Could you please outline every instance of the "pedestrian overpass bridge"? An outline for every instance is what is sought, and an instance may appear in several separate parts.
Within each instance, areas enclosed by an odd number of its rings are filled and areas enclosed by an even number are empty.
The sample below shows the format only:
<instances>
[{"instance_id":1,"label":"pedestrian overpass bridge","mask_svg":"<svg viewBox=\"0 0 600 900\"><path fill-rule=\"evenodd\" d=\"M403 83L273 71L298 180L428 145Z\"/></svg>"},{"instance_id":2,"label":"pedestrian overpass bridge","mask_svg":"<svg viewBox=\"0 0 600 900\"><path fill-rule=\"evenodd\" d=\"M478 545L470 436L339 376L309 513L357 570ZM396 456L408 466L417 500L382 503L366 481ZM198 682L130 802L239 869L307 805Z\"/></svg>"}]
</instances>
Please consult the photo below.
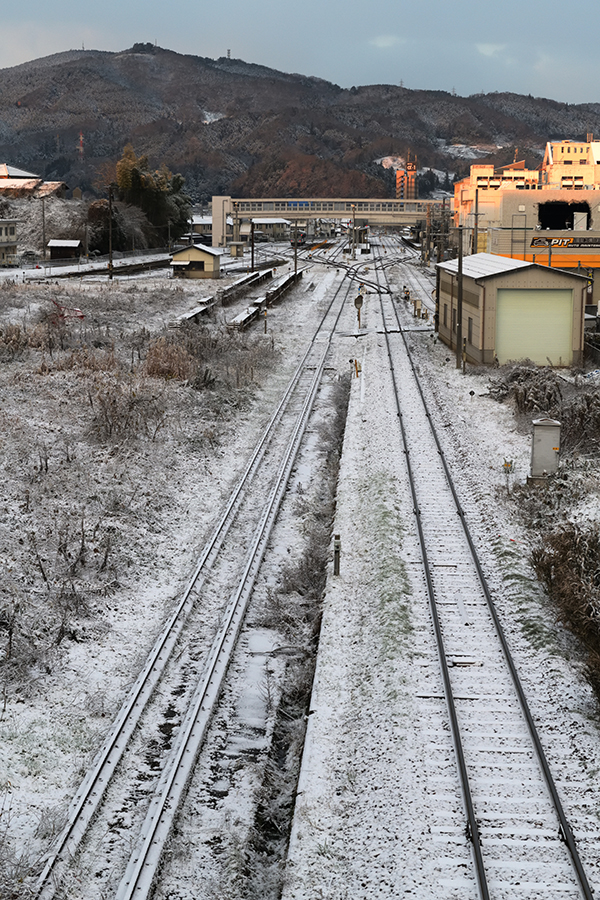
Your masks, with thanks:
<instances>
[{"instance_id":1,"label":"pedestrian overpass bridge","mask_svg":"<svg viewBox=\"0 0 600 900\"><path fill-rule=\"evenodd\" d=\"M444 204L443 200L393 200L382 198L369 199L361 198L270 198L256 199L225 196L212 196L212 222L213 246L224 246L226 230L225 225L227 217L245 219L256 217L265 218L285 218L294 223L304 223L308 220L322 219L350 221L355 220L357 224L386 227L399 227L412 225L427 218L429 209L431 217L441 214ZM450 211L451 207L447 200L445 208Z\"/></svg>"}]
</instances>

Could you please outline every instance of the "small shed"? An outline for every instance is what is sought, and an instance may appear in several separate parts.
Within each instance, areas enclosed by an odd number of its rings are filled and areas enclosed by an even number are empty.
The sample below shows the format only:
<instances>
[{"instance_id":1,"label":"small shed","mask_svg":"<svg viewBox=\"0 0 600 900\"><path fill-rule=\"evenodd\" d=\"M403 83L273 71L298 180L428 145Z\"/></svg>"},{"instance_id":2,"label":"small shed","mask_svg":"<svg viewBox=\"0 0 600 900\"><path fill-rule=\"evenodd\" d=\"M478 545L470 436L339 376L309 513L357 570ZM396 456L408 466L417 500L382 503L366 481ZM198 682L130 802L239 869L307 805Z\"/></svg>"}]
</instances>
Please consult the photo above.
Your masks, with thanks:
<instances>
[{"instance_id":1,"label":"small shed","mask_svg":"<svg viewBox=\"0 0 600 900\"><path fill-rule=\"evenodd\" d=\"M215 248L198 244L193 244L174 252L170 263L175 277L196 278L220 278L220 263L221 251Z\"/></svg>"},{"instance_id":2,"label":"small shed","mask_svg":"<svg viewBox=\"0 0 600 900\"><path fill-rule=\"evenodd\" d=\"M82 253L82 244L80 240L64 240L54 239L49 241L47 245L50 250L50 259L79 259Z\"/></svg>"},{"instance_id":3,"label":"small shed","mask_svg":"<svg viewBox=\"0 0 600 900\"><path fill-rule=\"evenodd\" d=\"M539 365L568 366L582 364L584 351L584 320L587 285L586 275L486 253L480 253L463 258L462 320L462 337L466 342L467 361L476 364L492 364L527 358ZM441 340L452 349L456 349L458 305L458 259L437 264L437 285L436 326Z\"/></svg>"}]
</instances>

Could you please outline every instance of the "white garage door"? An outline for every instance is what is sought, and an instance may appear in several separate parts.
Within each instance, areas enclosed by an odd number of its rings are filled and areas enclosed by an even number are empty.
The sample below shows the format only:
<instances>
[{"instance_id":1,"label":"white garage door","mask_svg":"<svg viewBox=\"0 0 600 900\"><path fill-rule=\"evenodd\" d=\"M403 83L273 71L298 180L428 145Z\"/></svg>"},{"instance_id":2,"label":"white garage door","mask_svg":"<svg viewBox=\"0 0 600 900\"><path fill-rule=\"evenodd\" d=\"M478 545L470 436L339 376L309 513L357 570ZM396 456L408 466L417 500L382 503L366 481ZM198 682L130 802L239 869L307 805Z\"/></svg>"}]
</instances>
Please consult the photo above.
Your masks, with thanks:
<instances>
[{"instance_id":1,"label":"white garage door","mask_svg":"<svg viewBox=\"0 0 600 900\"><path fill-rule=\"evenodd\" d=\"M572 364L572 339L573 299L571 290L517 290L499 289L497 293L496 336L496 355L500 363L527 358L540 365L568 365Z\"/></svg>"}]
</instances>

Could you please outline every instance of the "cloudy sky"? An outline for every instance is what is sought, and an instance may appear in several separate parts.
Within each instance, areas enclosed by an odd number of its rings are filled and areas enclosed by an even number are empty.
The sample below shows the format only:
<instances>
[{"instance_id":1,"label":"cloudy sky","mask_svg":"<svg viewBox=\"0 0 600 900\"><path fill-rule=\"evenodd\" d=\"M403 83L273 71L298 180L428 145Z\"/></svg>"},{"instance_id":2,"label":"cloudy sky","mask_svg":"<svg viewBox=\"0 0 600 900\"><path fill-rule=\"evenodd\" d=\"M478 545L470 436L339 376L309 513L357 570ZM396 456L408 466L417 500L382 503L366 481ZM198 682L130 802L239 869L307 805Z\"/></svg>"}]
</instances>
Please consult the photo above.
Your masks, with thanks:
<instances>
[{"instance_id":1,"label":"cloudy sky","mask_svg":"<svg viewBox=\"0 0 600 900\"><path fill-rule=\"evenodd\" d=\"M172 4L151 0L108 0L92 5L76 0L29 0L22 8L19 3L4 4L0 29L0 69L61 51L79 48L116 51L147 41L178 52L214 58L227 55L286 71L318 76L345 87L374 83L401 83L410 88L454 90L461 95L493 91L510 91L574 103L600 101L600 55L598 48L600 9L599 0L580 0L574 5L553 0L507 0L493 5L485 0L424 0L221 0L180 0Z\"/></svg>"}]
</instances>

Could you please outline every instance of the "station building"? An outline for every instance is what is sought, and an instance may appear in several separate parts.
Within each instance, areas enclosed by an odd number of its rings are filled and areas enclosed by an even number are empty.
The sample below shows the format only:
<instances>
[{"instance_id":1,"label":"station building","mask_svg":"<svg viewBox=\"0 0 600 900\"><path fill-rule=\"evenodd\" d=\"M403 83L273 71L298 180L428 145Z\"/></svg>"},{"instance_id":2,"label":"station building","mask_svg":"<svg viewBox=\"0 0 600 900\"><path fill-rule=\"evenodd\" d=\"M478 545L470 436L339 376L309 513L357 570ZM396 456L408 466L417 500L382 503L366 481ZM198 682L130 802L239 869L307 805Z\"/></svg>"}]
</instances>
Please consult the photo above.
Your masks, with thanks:
<instances>
[{"instance_id":1,"label":"station building","mask_svg":"<svg viewBox=\"0 0 600 900\"><path fill-rule=\"evenodd\" d=\"M192 244L174 252L170 264L175 277L198 279L205 278L220 278L220 259L222 252L212 247L198 244Z\"/></svg>"},{"instance_id":2,"label":"station building","mask_svg":"<svg viewBox=\"0 0 600 900\"><path fill-rule=\"evenodd\" d=\"M259 233L262 239L273 241L282 241L290 239L290 229L291 225L290 220L279 217L268 218L264 217L259 218L253 217L254 218L242 220L239 229L240 241L251 242L251 235L252 223L254 223L255 234Z\"/></svg>"},{"instance_id":3,"label":"station building","mask_svg":"<svg viewBox=\"0 0 600 900\"><path fill-rule=\"evenodd\" d=\"M583 364L584 348L584 320L587 291L587 278L573 271L567 272L531 262L483 253L463 258L462 338L466 340L466 360L473 364L504 364L510 360L529 359L538 365L579 366ZM452 349L456 350L458 305L458 259L437 264L437 327L440 339Z\"/></svg>"},{"instance_id":4,"label":"station building","mask_svg":"<svg viewBox=\"0 0 600 900\"><path fill-rule=\"evenodd\" d=\"M202 215L194 214L192 217L191 230L190 235L193 240L200 236L202 243L212 245L213 227L213 219L212 215ZM225 230L223 245L233 237L233 219L229 216L226 217Z\"/></svg>"}]
</instances>

